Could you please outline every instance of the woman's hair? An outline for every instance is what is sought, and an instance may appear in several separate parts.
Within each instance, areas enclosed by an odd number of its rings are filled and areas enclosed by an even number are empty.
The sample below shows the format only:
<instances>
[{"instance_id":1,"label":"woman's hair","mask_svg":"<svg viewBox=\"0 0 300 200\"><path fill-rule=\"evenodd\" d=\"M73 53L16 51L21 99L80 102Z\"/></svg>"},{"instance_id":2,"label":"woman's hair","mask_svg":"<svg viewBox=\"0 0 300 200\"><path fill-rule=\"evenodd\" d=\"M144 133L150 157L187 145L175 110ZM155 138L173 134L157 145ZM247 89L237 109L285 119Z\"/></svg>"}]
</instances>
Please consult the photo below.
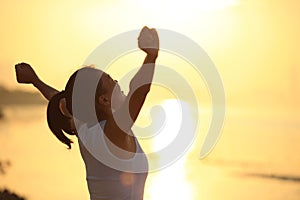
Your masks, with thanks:
<instances>
[{"instance_id":1,"label":"woman's hair","mask_svg":"<svg viewBox=\"0 0 300 200\"><path fill-rule=\"evenodd\" d=\"M72 127L72 118L66 116L61 112L60 107L60 100L65 98L66 102L66 107L69 112L77 119L83 122L88 122L92 119L99 118L100 113L98 113L98 109L95 109L95 101L99 96L105 92L101 88L101 76L103 72L100 70L88 67L86 67L78 70L72 74L68 81L66 85L65 90L58 93L52 97L48 104L47 111L47 119L48 125L53 134L63 143L67 145L70 150L71 148L71 143L73 143L64 133L64 132L70 135L77 135L76 127ZM73 111L72 107L76 108Z\"/></svg>"},{"instance_id":2,"label":"woman's hair","mask_svg":"<svg viewBox=\"0 0 300 200\"><path fill-rule=\"evenodd\" d=\"M67 145L70 150L71 148L71 143L73 143L63 132L63 131L68 134L71 135L77 135L76 130L72 130L71 123L71 119L62 114L59 107L60 101L64 96L64 92L63 91L56 94L56 95L52 97L48 104L47 111L47 117L48 125L50 129L57 138L63 143Z\"/></svg>"}]
</instances>

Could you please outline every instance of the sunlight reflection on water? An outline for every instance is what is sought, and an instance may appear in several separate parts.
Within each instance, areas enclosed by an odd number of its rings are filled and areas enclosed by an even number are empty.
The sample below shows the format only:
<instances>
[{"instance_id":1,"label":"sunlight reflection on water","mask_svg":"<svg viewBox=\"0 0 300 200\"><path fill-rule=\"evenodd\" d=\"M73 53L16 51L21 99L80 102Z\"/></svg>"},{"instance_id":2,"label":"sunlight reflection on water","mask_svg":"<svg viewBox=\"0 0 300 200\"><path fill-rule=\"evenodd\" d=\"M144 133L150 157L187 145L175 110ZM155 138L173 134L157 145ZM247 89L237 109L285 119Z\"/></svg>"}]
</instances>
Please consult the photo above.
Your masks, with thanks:
<instances>
[{"instance_id":1,"label":"sunlight reflection on water","mask_svg":"<svg viewBox=\"0 0 300 200\"><path fill-rule=\"evenodd\" d=\"M299 182L295 181L300 175L300 155L295 152L300 152L300 142L299 126L291 126L291 123L298 123L298 121L289 121L285 126L286 118L279 127L249 123L254 120L259 122L260 118L250 118L246 115L242 116L228 115L222 136L215 149L205 160L199 160L199 155L201 144L201 136L206 127L200 127L200 134L187 154L170 167L154 173L149 173L145 190L145 200L175 199L196 200L215 200L226 199L231 200L246 199L270 199L295 200L300 198ZM8 187L32 200L68 199L77 200L88 199L88 193L86 184L84 163L81 159L76 138L73 138L74 144L70 152L63 144L59 143L48 129L46 121L45 106L25 107L15 106L4 108L6 117L0 121L0 160L11 160L12 166L7 169L7 174L0 177L0 187ZM269 122L281 120L278 118L263 118ZM142 144L143 148L147 152L149 147ZM156 157L158 161L163 158Z\"/></svg>"}]
</instances>

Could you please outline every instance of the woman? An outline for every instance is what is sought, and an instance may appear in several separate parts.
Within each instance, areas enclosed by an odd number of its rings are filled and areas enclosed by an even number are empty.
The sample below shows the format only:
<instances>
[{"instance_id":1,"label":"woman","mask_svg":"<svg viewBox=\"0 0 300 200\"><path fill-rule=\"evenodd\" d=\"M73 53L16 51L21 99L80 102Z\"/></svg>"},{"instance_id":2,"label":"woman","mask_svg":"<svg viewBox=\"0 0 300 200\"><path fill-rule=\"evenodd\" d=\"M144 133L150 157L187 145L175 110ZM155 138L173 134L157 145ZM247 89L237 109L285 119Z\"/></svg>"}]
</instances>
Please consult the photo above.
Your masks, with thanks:
<instances>
[{"instance_id":1,"label":"woman","mask_svg":"<svg viewBox=\"0 0 300 200\"><path fill-rule=\"evenodd\" d=\"M65 90L60 92L41 81L35 73L31 66L25 63L17 64L16 67L17 81L20 83L32 83L49 101L47 112L47 120L50 129L58 139L70 148L72 141L64 135L63 131L71 135L76 135L78 138L81 154L86 166L87 182L91 200L115 200L120 199L133 200L139 200L143 199L144 186L147 176L147 171L148 163L146 157L137 140L133 134L131 128L136 120L143 105L146 97L150 89L159 48L159 40L156 30L144 26L138 38L138 47L147 54L142 66L130 82L130 90L127 96L124 95L120 88L119 84L103 71L91 68L83 68L76 71L70 78L66 85ZM140 159L136 159L138 154ZM110 162L113 160L118 162Z\"/></svg>"}]
</instances>

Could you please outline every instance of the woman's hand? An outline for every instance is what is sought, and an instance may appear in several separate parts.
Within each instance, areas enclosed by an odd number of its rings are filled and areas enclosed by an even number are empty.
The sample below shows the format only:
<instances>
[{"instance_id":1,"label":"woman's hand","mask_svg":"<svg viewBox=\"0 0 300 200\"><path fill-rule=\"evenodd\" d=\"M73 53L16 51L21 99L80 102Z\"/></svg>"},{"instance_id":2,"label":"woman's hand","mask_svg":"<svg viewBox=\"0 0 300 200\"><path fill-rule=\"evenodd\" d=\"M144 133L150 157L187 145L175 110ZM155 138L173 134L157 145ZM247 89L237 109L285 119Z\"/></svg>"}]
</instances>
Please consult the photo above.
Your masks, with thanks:
<instances>
[{"instance_id":1,"label":"woman's hand","mask_svg":"<svg viewBox=\"0 0 300 200\"><path fill-rule=\"evenodd\" d=\"M31 66L29 64L25 63L20 63L15 65L16 74L17 82L20 83L33 83L38 80L38 77Z\"/></svg>"},{"instance_id":2,"label":"woman's hand","mask_svg":"<svg viewBox=\"0 0 300 200\"><path fill-rule=\"evenodd\" d=\"M146 26L141 30L140 34L138 38L138 47L145 52L150 55L157 56L159 49L159 40L157 32L155 29L150 29Z\"/></svg>"}]
</instances>

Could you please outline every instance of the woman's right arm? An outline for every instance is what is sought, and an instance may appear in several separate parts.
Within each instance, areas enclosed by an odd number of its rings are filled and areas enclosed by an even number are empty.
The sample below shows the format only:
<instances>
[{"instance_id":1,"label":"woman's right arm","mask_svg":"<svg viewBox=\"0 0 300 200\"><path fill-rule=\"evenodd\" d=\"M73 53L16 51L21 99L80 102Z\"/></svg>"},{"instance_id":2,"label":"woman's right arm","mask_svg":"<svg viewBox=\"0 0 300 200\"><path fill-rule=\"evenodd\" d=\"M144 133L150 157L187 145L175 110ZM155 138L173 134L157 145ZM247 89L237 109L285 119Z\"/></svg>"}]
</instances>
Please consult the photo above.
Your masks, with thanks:
<instances>
[{"instance_id":1,"label":"woman's right arm","mask_svg":"<svg viewBox=\"0 0 300 200\"><path fill-rule=\"evenodd\" d=\"M36 87L45 98L49 101L53 98L52 97L56 95L59 91L40 80L33 69L29 64L25 63L20 63L16 65L15 66L17 82L19 83L26 84L31 84ZM73 119L71 118L72 116L69 112L66 107L66 102L64 98L60 100L59 104L59 108L64 115L68 117L69 117L69 125L68 130L76 130Z\"/></svg>"},{"instance_id":2,"label":"woman's right arm","mask_svg":"<svg viewBox=\"0 0 300 200\"><path fill-rule=\"evenodd\" d=\"M48 85L39 79L39 78L36 74L33 69L29 64L25 63L20 63L16 65L15 66L17 81L18 83L33 84L41 93L47 100L50 100L53 96L59 92L59 91Z\"/></svg>"}]
</instances>

